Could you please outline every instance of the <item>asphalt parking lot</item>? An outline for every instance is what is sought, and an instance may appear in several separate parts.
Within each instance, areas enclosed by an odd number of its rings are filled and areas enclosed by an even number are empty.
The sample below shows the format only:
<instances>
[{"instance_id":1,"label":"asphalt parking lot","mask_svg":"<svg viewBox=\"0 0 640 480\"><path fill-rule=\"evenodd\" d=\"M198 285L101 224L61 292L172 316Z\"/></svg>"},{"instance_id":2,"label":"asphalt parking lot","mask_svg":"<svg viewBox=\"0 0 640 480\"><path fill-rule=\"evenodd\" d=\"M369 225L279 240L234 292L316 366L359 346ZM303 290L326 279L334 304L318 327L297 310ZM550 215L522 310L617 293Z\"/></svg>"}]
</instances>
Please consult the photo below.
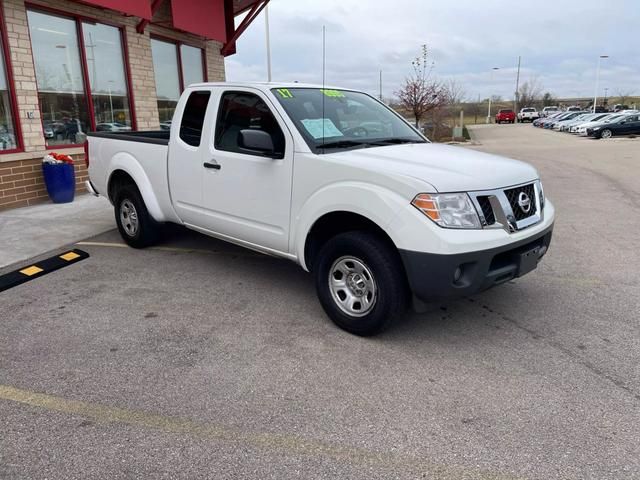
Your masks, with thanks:
<instances>
[{"instance_id":1,"label":"asphalt parking lot","mask_svg":"<svg viewBox=\"0 0 640 480\"><path fill-rule=\"evenodd\" d=\"M551 250L537 270L526 277L465 300L433 306L375 339L356 338L334 327L320 309L310 276L291 263L246 251L175 227L160 246L141 251L125 248L115 230L72 246L90 253L90 258L1 293L0 387L0 478L40 478L391 479L623 479L640 478L640 214L640 140L592 141L518 125L474 127L475 148L529 161L539 168L547 196L555 203L558 213Z\"/></svg>"}]
</instances>

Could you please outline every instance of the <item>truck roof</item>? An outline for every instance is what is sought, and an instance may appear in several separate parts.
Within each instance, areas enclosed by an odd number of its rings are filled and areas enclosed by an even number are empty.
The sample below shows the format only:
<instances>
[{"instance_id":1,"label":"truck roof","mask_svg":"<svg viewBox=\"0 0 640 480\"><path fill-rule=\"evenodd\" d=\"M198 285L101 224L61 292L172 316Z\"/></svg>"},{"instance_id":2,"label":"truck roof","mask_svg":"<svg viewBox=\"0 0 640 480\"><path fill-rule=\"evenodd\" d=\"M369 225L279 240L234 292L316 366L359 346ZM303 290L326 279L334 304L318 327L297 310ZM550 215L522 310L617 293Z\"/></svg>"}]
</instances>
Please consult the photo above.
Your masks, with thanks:
<instances>
[{"instance_id":1,"label":"truck roof","mask_svg":"<svg viewBox=\"0 0 640 480\"><path fill-rule=\"evenodd\" d=\"M360 91L359 90L331 85L326 85L292 82L232 82L229 81L225 82L206 82L190 84L188 87L204 87L211 86L234 87L247 87L258 88L262 90L269 90L275 88L315 88L334 89Z\"/></svg>"}]
</instances>

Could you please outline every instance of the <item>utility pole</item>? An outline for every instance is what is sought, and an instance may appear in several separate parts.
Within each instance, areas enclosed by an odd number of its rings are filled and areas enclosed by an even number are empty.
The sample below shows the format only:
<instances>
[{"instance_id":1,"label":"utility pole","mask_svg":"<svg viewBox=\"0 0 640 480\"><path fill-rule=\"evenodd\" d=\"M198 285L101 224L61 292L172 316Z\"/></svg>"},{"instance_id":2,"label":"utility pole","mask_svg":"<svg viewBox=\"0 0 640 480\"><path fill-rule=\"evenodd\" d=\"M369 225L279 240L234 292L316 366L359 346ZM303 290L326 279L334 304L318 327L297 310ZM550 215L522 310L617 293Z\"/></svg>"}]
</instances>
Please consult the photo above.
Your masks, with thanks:
<instances>
[{"instance_id":1,"label":"utility pole","mask_svg":"<svg viewBox=\"0 0 640 480\"><path fill-rule=\"evenodd\" d=\"M272 82L271 63L270 40L270 35L269 20L268 11L269 7L267 3L264 8L265 14L265 26L266 44L267 66L267 76L268 82Z\"/></svg>"},{"instance_id":2,"label":"utility pole","mask_svg":"<svg viewBox=\"0 0 640 480\"><path fill-rule=\"evenodd\" d=\"M491 123L491 112L492 94L490 94L489 99L488 107L488 111L486 119L487 124ZM499 70L499 67L493 67L490 73L490 83L492 83L493 79L493 72Z\"/></svg>"},{"instance_id":3,"label":"utility pole","mask_svg":"<svg viewBox=\"0 0 640 480\"><path fill-rule=\"evenodd\" d=\"M595 90L594 97L592 113L596 113L597 100L599 83L599 82L601 59L604 59L609 58L608 55L600 55L598 59L596 73L596 77Z\"/></svg>"},{"instance_id":4,"label":"utility pole","mask_svg":"<svg viewBox=\"0 0 640 480\"><path fill-rule=\"evenodd\" d=\"M518 59L518 66L517 71L516 86L514 98L514 113L516 113L516 115L518 110L519 94L519 80L520 74L521 60L521 56L519 56Z\"/></svg>"}]
</instances>

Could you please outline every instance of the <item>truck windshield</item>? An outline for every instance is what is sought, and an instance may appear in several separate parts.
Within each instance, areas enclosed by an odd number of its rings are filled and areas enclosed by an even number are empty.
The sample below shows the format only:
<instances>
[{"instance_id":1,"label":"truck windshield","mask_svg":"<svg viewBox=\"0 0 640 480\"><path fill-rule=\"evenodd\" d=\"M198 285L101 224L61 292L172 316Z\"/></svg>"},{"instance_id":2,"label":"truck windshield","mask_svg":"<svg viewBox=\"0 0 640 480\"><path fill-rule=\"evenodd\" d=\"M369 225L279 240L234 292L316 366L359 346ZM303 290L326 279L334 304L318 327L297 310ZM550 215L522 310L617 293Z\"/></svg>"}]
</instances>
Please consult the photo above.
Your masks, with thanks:
<instances>
[{"instance_id":1,"label":"truck windshield","mask_svg":"<svg viewBox=\"0 0 640 480\"><path fill-rule=\"evenodd\" d=\"M354 91L312 88L276 88L271 90L300 132L311 149L317 153L323 153L343 149L375 147L405 143L427 143L425 139L387 107L366 94Z\"/></svg>"}]
</instances>

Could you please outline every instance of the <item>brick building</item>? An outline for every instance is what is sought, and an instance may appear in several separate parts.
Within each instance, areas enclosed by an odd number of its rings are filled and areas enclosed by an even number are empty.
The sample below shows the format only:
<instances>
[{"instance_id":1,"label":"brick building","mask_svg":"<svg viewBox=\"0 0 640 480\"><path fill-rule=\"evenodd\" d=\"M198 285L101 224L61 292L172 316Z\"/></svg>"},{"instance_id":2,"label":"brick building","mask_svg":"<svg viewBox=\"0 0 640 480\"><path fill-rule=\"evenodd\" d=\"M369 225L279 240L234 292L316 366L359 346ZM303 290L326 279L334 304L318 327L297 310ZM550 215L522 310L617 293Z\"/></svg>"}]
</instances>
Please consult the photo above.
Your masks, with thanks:
<instances>
[{"instance_id":1,"label":"brick building","mask_svg":"<svg viewBox=\"0 0 640 480\"><path fill-rule=\"evenodd\" d=\"M48 200L41 172L41 157L52 151L72 155L76 164L77 191L83 191L86 178L83 145L86 132L168 128L177 99L187 84L203 81L225 80L224 56L235 53L235 41L269 0L0 0L0 210L30 205ZM234 16L245 15L238 27L234 27Z\"/></svg>"}]
</instances>

